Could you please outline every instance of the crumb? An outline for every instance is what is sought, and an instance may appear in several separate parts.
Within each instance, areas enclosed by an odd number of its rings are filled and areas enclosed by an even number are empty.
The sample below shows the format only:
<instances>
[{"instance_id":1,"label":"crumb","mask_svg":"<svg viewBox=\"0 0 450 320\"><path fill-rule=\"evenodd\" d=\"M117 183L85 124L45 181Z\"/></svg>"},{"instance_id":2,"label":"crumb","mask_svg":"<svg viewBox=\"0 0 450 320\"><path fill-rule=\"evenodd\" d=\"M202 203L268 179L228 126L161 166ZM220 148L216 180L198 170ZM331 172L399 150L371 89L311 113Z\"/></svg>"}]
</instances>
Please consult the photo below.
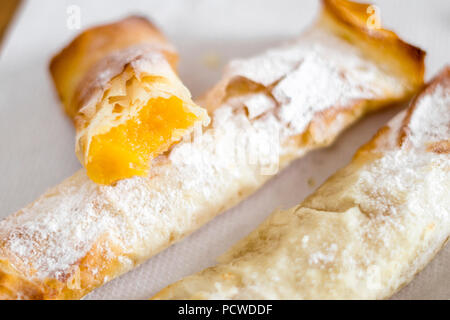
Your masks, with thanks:
<instances>
[{"instance_id":1,"label":"crumb","mask_svg":"<svg viewBox=\"0 0 450 320\"><path fill-rule=\"evenodd\" d=\"M314 187L316 184L316 182L314 178L310 177L309 179L308 177L307 183L309 187Z\"/></svg>"}]
</instances>

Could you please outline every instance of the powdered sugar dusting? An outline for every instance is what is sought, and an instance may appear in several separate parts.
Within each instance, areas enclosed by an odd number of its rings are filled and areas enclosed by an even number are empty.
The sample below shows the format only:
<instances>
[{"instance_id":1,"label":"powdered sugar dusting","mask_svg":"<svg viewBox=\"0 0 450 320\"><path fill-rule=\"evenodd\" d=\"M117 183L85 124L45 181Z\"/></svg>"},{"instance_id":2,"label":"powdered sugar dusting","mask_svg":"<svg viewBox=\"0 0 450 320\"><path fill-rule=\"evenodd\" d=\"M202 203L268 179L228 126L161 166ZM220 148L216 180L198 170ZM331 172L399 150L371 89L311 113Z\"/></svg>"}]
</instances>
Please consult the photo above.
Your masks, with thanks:
<instances>
[{"instance_id":1,"label":"powdered sugar dusting","mask_svg":"<svg viewBox=\"0 0 450 320\"><path fill-rule=\"evenodd\" d=\"M313 253L309 256L309 263L312 264L322 264L322 267L323 266L334 261L338 248L336 244L331 244L330 246L326 248L325 252L321 251L317 251Z\"/></svg>"},{"instance_id":2,"label":"powdered sugar dusting","mask_svg":"<svg viewBox=\"0 0 450 320\"><path fill-rule=\"evenodd\" d=\"M430 142L448 140L450 137L448 129L450 122L448 116L450 109L448 97L448 89L438 85L432 93L422 94L413 108L413 113L410 119L407 139L412 140L412 145L406 144L399 148L397 144L385 145L382 157L368 164L361 170L357 183L362 192L358 204L361 210L371 218L362 231L365 237L371 241L375 241L393 255L400 256L406 254L405 247L394 247L393 243L401 237L405 243L411 243L418 239L425 245L425 240L432 230L444 240L450 231L450 199L447 194L450 187L450 155L445 153L439 154L427 151L427 146ZM392 131L390 140L397 141L404 120L407 114L404 112L393 120L390 125ZM367 264L373 263L377 258L367 253L365 259Z\"/></svg>"},{"instance_id":3,"label":"powdered sugar dusting","mask_svg":"<svg viewBox=\"0 0 450 320\"><path fill-rule=\"evenodd\" d=\"M341 39L319 29L315 29L305 34L294 42L279 48L270 50L259 56L252 58L234 61L227 68L226 77L233 79L243 77L268 88L268 94L272 95L278 103L278 108L273 111L288 130L284 134L291 135L301 133L316 113L334 106L348 106L362 99L373 99L384 96L388 91L394 97L403 95L404 85L391 75L385 73L372 62L361 55L358 49Z\"/></svg>"},{"instance_id":4,"label":"powdered sugar dusting","mask_svg":"<svg viewBox=\"0 0 450 320\"><path fill-rule=\"evenodd\" d=\"M16 256L19 264L26 268L38 278L63 276L78 259L82 258L99 236L106 232L111 223L110 211L104 206L103 199L99 193L97 186L88 179L86 175L80 172L67 181L55 192L50 191L30 206L0 222L0 232L1 238L4 243L4 249L8 250ZM11 261L16 261L13 256Z\"/></svg>"},{"instance_id":5,"label":"powdered sugar dusting","mask_svg":"<svg viewBox=\"0 0 450 320\"><path fill-rule=\"evenodd\" d=\"M445 87L442 85L438 85L435 89L433 94L429 95L425 95L420 98L417 105L416 110L414 110L408 126L409 128L409 139L415 147L422 146L435 142L446 140L450 141L450 89Z\"/></svg>"},{"instance_id":6,"label":"powdered sugar dusting","mask_svg":"<svg viewBox=\"0 0 450 320\"><path fill-rule=\"evenodd\" d=\"M372 164L361 174L360 179L361 185L366 192L367 198L360 202L364 211L378 213L381 215L384 213L396 213L391 210L399 210L398 205L402 203L408 203L407 199L414 199L422 192L421 187L423 183L423 179L434 179L436 186L436 192L443 188L446 188L444 181L450 177L446 173L450 166L448 155L437 155L430 153L417 154L417 150L410 150L403 149L387 152L383 157ZM438 216L445 216L449 214L448 209L450 206L445 207L440 204L438 209L428 213Z\"/></svg>"},{"instance_id":7,"label":"powdered sugar dusting","mask_svg":"<svg viewBox=\"0 0 450 320\"><path fill-rule=\"evenodd\" d=\"M303 131L317 111L348 104L355 100L384 97L387 86L390 93L401 94L404 88L366 59L352 46L337 38L319 31L308 34L294 43L252 59L231 63L227 78L243 77L266 87L266 91L221 101L221 107L214 112L212 124L201 134L180 143L166 156L161 156L153 161L149 177L136 177L120 181L114 186L99 186L90 181L83 170L78 173L28 207L0 222L1 255L12 261L15 267L29 275L41 279L49 277L64 279L72 269L101 238L113 243L122 249L122 256L116 258L128 268L150 256L198 226L198 222L219 212L262 184L269 176L262 174L261 167L270 155L278 158L284 153L283 144L286 139ZM262 147L269 145L273 147L263 158L242 158L243 154L254 155L253 149L260 150L262 140ZM106 249L105 260L114 258L114 254ZM303 149L297 151L297 156L305 153Z\"/></svg>"}]
</instances>

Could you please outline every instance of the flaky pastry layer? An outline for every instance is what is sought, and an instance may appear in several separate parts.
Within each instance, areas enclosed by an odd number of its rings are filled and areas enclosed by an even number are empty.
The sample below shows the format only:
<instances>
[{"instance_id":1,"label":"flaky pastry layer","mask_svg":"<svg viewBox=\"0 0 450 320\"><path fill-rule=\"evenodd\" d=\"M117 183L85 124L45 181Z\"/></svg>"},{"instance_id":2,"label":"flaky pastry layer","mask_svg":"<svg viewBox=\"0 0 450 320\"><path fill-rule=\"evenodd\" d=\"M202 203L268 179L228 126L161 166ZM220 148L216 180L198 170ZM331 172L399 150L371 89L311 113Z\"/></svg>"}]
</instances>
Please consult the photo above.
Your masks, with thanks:
<instances>
[{"instance_id":1,"label":"flaky pastry layer","mask_svg":"<svg viewBox=\"0 0 450 320\"><path fill-rule=\"evenodd\" d=\"M287 211L275 212L252 233L219 258L220 263L168 286L156 295L154 299L375 299L388 298L411 280L415 274L421 270L445 244L450 236L450 101L450 67L448 67L417 96L408 110L402 112L378 132L374 138L357 152L350 164L336 173L301 204Z\"/></svg>"},{"instance_id":2,"label":"flaky pastry layer","mask_svg":"<svg viewBox=\"0 0 450 320\"><path fill-rule=\"evenodd\" d=\"M96 183L110 184L124 178L148 174L148 162L165 151L173 144L194 130L195 125L199 126L207 124L209 120L206 111L195 105L188 90L180 81L174 70L177 58L175 51L159 31L145 18L132 16L114 23L89 29L78 36L51 61L50 68L54 83L67 114L73 119L76 129L76 153L82 164L86 167L88 176ZM152 117L141 119L141 114L149 111ZM148 135L138 127L144 127ZM116 134L107 134L114 129Z\"/></svg>"},{"instance_id":3,"label":"flaky pastry layer","mask_svg":"<svg viewBox=\"0 0 450 320\"><path fill-rule=\"evenodd\" d=\"M339 133L367 112L385 107L396 101L406 99L421 87L424 52L414 49L420 55L412 55L406 50L401 58L384 48L385 40L371 37L371 33L347 22L337 15L328 15L329 6L340 6L325 0L325 9L318 22L295 41L252 58L236 60L230 63L221 82L204 96L203 101L210 111L211 123L203 132L193 132L192 137L182 141L165 154L153 159L148 176L120 180L114 186L97 185L88 178L84 169L78 172L25 208L0 222L0 297L11 299L76 299L134 267L195 230L217 215L246 197L291 161L318 147L329 145ZM345 25L350 35L365 34L383 61L371 57L363 48L364 38L352 41L340 34L337 28ZM396 64L415 65L401 74L388 66Z\"/></svg>"}]
</instances>

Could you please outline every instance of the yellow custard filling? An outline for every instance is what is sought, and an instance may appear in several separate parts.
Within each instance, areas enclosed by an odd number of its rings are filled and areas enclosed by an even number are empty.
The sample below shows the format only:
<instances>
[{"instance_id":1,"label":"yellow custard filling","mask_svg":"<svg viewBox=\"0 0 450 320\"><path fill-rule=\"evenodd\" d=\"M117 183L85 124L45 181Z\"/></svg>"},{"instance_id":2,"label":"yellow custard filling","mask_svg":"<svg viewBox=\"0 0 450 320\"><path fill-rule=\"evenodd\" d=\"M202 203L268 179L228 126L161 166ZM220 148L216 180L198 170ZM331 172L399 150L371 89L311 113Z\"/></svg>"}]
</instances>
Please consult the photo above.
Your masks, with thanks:
<instances>
[{"instance_id":1,"label":"yellow custard filling","mask_svg":"<svg viewBox=\"0 0 450 320\"><path fill-rule=\"evenodd\" d=\"M148 174L150 164L150 160L167 150L180 136L180 130L184 131L192 127L199 118L185 107L182 100L173 96L169 98L153 98L140 110L136 116L117 126L113 127L106 133L93 136L89 147L88 160L86 167L88 176L95 182L101 184L110 184L118 180L137 176L144 176Z\"/></svg>"}]
</instances>

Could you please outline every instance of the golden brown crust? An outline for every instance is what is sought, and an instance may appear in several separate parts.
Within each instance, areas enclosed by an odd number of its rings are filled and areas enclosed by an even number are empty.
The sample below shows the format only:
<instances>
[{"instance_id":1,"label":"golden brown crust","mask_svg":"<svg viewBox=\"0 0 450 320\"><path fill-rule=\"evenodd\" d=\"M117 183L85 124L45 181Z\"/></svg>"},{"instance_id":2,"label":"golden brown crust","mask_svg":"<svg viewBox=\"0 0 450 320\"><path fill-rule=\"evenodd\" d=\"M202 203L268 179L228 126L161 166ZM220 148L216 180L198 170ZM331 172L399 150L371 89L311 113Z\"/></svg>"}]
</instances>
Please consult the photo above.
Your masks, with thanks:
<instances>
[{"instance_id":1,"label":"golden brown crust","mask_svg":"<svg viewBox=\"0 0 450 320\"><path fill-rule=\"evenodd\" d=\"M448 112L450 106L436 88L440 86L448 93L450 87L448 66L424 88L408 109L400 113L377 133L368 143L359 148L351 163L337 172L299 205L288 210L275 212L256 229L218 259L218 264L171 284L156 294L152 299L384 299L390 297L413 279L449 240L450 222L448 211L448 159L436 154L433 162L425 153L437 151L421 149L428 143L425 138L411 150L399 144L399 137L411 124L411 114L418 110L436 113L428 119L421 118L423 126L413 128L420 131L425 127L433 132L437 138L448 143L448 133L445 122L435 126L432 121ZM444 101L444 109L436 109L434 103L421 103L421 98L435 96ZM411 171L417 171L414 180L420 187L408 184L407 178ZM412 129L406 131L407 137L418 132ZM430 197L429 192L436 192L436 197ZM433 169L432 180L427 176ZM377 276L373 278L373 270L377 270ZM422 159L428 159L425 165Z\"/></svg>"},{"instance_id":2,"label":"golden brown crust","mask_svg":"<svg viewBox=\"0 0 450 320\"><path fill-rule=\"evenodd\" d=\"M0 260L0 300L72 300L81 298L96 288L102 285L109 276L116 274L117 270L127 271L127 269L123 269L119 260L121 253L121 249L108 240L100 240L94 245L80 261L71 266L70 271L64 274L60 279L52 278L41 280L35 279L31 276L27 276L14 268L10 262L6 260ZM132 257L128 257L134 262L133 266L138 263Z\"/></svg>"},{"instance_id":3,"label":"golden brown crust","mask_svg":"<svg viewBox=\"0 0 450 320\"><path fill-rule=\"evenodd\" d=\"M68 115L73 119L86 98L77 97L76 95L86 90L92 93L93 88L89 88L85 89L84 79L90 77L91 69L98 63L116 51L138 45L153 45L160 49L174 69L175 68L178 57L165 38L153 24L143 17L132 16L114 23L91 28L83 32L51 60L50 67L50 72L52 76L60 98ZM118 69L117 73L123 70L126 65L121 65L117 66L110 66Z\"/></svg>"},{"instance_id":4,"label":"golden brown crust","mask_svg":"<svg viewBox=\"0 0 450 320\"><path fill-rule=\"evenodd\" d=\"M187 214L185 208L179 209L174 203L180 199L166 196L171 202L171 206L165 208L171 216L170 223L177 223L182 220L184 225L168 226L164 225L155 227L149 233L167 232L160 239L146 242L145 254L139 258L133 257L127 257L132 261L130 265L119 265L115 258L119 255L113 254L113 259L105 261L105 255L99 251L105 246L102 242L98 242L69 270L65 274L60 281L53 279L35 282L26 282L27 276L22 277L2 267L6 279L14 279L3 282L4 294L16 299L18 291L26 298L59 299L70 299L79 298L94 288L126 271L198 227L215 216L226 207L243 199L247 195L257 189L269 177L260 178L256 183L251 172L244 172L243 176L250 176L249 181L243 181L245 177L238 181L233 180L228 176L218 172L219 177L207 183L220 183L224 194L215 199L199 199L199 209L191 214ZM290 158L286 160L281 159L280 168L284 167L288 161L301 155L314 148L331 143L344 128L368 111L386 106L388 102L406 98L403 93L397 96L387 93L377 100L354 101L346 106L334 106L325 111L315 114L304 134L294 139L294 148L292 153L287 153ZM150 184L147 191L146 186L129 181L133 188L143 193L142 197L152 195L150 191L154 191L155 184L168 192L173 191L172 182L177 182L177 189L181 186L171 174L180 168L173 168L166 164L168 174L158 178L149 177L145 180ZM62 61L52 63L55 81L61 88L57 90L63 95L72 94L76 85L69 80L72 71L75 77L79 71L75 70L65 72ZM72 69L79 62L77 59L84 59L81 53L88 54L92 50L78 49L69 50L65 59L71 62ZM136 209L130 205L120 203L120 210L116 213L125 216ZM79 185L86 182L75 182L68 194L80 192ZM92 40L80 40L77 46L82 47ZM67 113L76 112L77 108L72 105ZM233 186L225 186L227 178L232 181ZM134 196L134 192L127 189L123 193ZM34 213L44 211L41 207L30 211ZM94 273L94 269L105 267L104 271ZM109 204L112 209L119 207L119 203ZM11 289L7 285L11 282L18 286ZM46 212L57 214L51 206ZM59 185L54 193L62 193ZM219 104L224 102L222 98L218 98L215 94ZM101 213L101 208L95 208L97 213ZM195 200L189 195L189 203ZM190 177L183 172L183 178ZM106 198L102 193L98 198ZM93 34L87 32L87 38ZM112 243L108 243L108 247L112 247ZM68 199L61 195L62 200ZM33 293L27 294L28 290Z\"/></svg>"},{"instance_id":5,"label":"golden brown crust","mask_svg":"<svg viewBox=\"0 0 450 320\"><path fill-rule=\"evenodd\" d=\"M412 84L410 93L414 93L416 87L422 85L424 73L424 60L426 53L419 48L409 44L399 38L395 33L380 26L369 27L371 16L375 17L374 12L370 10L371 4L358 3L345 0L322 0L324 7L323 21L327 24L331 23L332 30L353 43L361 47L366 54L377 61L382 65L388 66L391 71L395 71L397 75L402 77Z\"/></svg>"},{"instance_id":6,"label":"golden brown crust","mask_svg":"<svg viewBox=\"0 0 450 320\"><path fill-rule=\"evenodd\" d=\"M206 111L195 105L187 88L182 84L175 71L177 56L172 47L154 25L144 18L132 16L114 23L88 29L78 36L51 61L50 68L54 83L66 112L72 119L76 128L75 151L81 163L87 168L89 161L95 162L89 149L94 136L102 134L136 116L151 98L174 96L182 100L184 107L197 116L196 125L209 122ZM171 137L164 142L151 158L155 157L166 150L174 143L193 130L194 124L184 130L172 130ZM114 179L96 180L90 175L98 183L112 183ZM144 164L133 163L134 167L145 167ZM116 180L130 177L130 175L120 176Z\"/></svg>"},{"instance_id":7,"label":"golden brown crust","mask_svg":"<svg viewBox=\"0 0 450 320\"><path fill-rule=\"evenodd\" d=\"M9 262L0 259L0 300L16 300L23 299L40 300L44 298L44 294L41 287L28 280L17 272L14 269Z\"/></svg>"},{"instance_id":8,"label":"golden brown crust","mask_svg":"<svg viewBox=\"0 0 450 320\"><path fill-rule=\"evenodd\" d=\"M316 26L321 27L356 46L368 58L375 61L377 65L389 74L395 74L404 84L408 92L399 99L395 97L389 97L382 101L361 102L360 106L368 111L378 109L380 105L387 105L401 100L405 101L415 94L424 82L425 60L426 52L400 39L396 33L380 27L376 29L370 29L366 23L370 15L368 9L372 5L343 0L322 0L323 7ZM210 113L214 110L235 90L247 91L252 87L256 87L260 85L241 78L233 79L225 78L199 98L199 103L206 106ZM352 112L348 109L345 113Z\"/></svg>"},{"instance_id":9,"label":"golden brown crust","mask_svg":"<svg viewBox=\"0 0 450 320\"><path fill-rule=\"evenodd\" d=\"M408 136L411 131L409 127L412 115L418 107L418 100L424 96L433 92L438 84L448 88L450 85L450 66L446 66L443 70L425 85L420 90L410 102L410 107L406 110L406 114L402 121L395 144L400 147L400 146L404 145ZM376 152L380 145L387 140L389 136L389 132L393 132L389 125L386 125L379 129L373 138L368 142L359 148L354 157L355 160L358 159L363 162L365 158L367 158L368 154ZM443 140L429 145L428 151L438 153L450 153L450 142L446 140Z\"/></svg>"}]
</instances>

